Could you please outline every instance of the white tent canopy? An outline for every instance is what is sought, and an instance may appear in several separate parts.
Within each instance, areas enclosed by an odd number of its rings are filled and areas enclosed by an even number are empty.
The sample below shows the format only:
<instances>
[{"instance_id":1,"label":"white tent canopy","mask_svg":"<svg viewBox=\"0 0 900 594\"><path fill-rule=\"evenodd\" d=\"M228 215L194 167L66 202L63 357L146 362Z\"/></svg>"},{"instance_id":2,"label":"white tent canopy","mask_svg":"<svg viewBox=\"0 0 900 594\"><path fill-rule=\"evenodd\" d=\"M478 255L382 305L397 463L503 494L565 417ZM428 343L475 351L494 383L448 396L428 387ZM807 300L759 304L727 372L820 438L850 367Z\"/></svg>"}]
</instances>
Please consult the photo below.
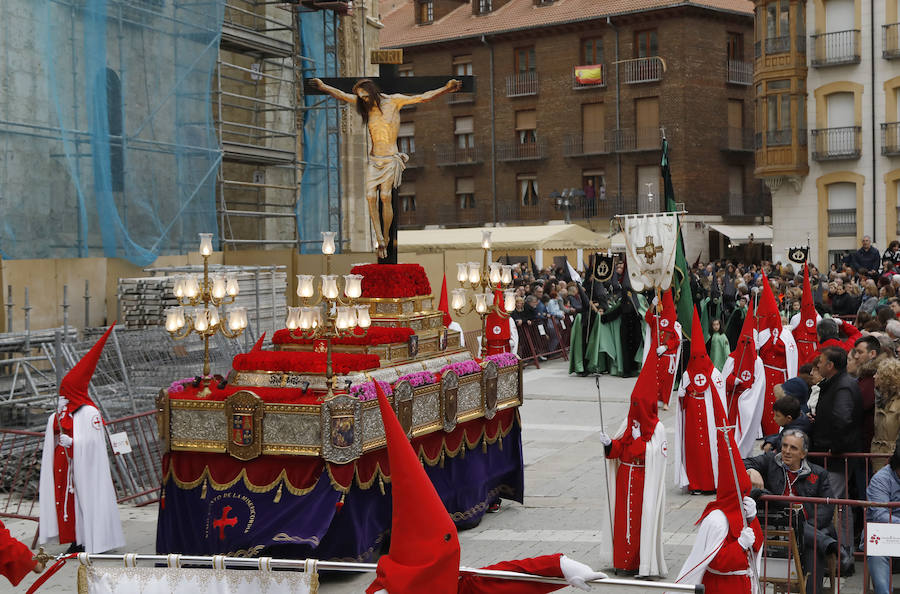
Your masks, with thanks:
<instances>
[{"instance_id":1,"label":"white tent canopy","mask_svg":"<svg viewBox=\"0 0 900 594\"><path fill-rule=\"evenodd\" d=\"M753 243L771 245L773 240L773 227L766 225L739 225L709 224L710 227L728 238L732 244L738 245L750 243L751 236Z\"/></svg>"},{"instance_id":2,"label":"white tent canopy","mask_svg":"<svg viewBox=\"0 0 900 594\"><path fill-rule=\"evenodd\" d=\"M610 240L603 234L598 234L576 224L549 224L547 225L494 227L477 227L446 229L400 230L398 234L399 252L437 252L449 249L481 249L482 231L491 230L492 250L582 249L591 250L607 249Z\"/></svg>"}]
</instances>

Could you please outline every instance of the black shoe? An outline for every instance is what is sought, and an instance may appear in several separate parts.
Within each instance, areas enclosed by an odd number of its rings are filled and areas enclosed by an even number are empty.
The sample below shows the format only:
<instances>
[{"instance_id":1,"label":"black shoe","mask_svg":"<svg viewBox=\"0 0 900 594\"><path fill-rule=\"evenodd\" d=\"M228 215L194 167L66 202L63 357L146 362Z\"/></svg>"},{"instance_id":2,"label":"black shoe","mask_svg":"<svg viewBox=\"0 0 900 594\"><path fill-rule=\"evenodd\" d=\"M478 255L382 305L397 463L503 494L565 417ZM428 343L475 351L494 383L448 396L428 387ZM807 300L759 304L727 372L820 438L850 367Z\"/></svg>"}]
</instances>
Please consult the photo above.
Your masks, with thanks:
<instances>
[{"instance_id":1,"label":"black shoe","mask_svg":"<svg viewBox=\"0 0 900 594\"><path fill-rule=\"evenodd\" d=\"M72 554L81 553L85 551L84 546L77 544L73 542L67 550L65 554Z\"/></svg>"},{"instance_id":2,"label":"black shoe","mask_svg":"<svg viewBox=\"0 0 900 594\"><path fill-rule=\"evenodd\" d=\"M855 565L853 556L849 549L845 549L841 551L840 558L840 573L842 577L847 577L852 576L855 572Z\"/></svg>"}]
</instances>

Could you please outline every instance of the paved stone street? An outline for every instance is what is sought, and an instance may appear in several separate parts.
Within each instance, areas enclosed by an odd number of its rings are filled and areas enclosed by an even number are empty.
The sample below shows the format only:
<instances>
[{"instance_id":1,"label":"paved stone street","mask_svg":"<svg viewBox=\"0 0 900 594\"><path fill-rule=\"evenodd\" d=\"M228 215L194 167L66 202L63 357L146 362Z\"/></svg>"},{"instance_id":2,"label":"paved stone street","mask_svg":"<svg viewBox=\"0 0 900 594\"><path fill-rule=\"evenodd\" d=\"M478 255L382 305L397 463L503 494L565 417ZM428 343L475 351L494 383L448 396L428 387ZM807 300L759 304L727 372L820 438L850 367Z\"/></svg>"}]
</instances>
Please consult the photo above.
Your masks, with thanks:
<instances>
[{"instance_id":1,"label":"paved stone street","mask_svg":"<svg viewBox=\"0 0 900 594\"><path fill-rule=\"evenodd\" d=\"M561 552L599 569L608 568L611 561L608 538L609 521L601 444L597 436L600 429L600 416L594 378L568 377L566 361L545 363L541 370L525 370L525 403L522 410L525 469L525 504L504 502L501 513L487 515L478 527L460 533L463 565L482 566L498 561ZM711 497L682 495L672 484L672 470L667 473L667 510L665 529L666 557L671 581L676 576L693 543L694 523ZM121 511L129 544L128 551L152 553L155 547L155 506L140 509L122 506ZM635 380L600 376L605 428L611 434L625 416L631 389ZM326 594L359 594L371 580L371 576L325 576L320 591ZM75 592L75 564L71 563L41 590L47 592ZM15 535L30 542L36 528L33 522L12 521L8 524ZM673 443L675 420L673 409L659 414ZM612 589L595 587L593 591L604 592ZM675 448L670 447L670 468ZM51 552L57 553L61 547L51 547ZM572 587L562 592L576 592Z\"/></svg>"}]
</instances>

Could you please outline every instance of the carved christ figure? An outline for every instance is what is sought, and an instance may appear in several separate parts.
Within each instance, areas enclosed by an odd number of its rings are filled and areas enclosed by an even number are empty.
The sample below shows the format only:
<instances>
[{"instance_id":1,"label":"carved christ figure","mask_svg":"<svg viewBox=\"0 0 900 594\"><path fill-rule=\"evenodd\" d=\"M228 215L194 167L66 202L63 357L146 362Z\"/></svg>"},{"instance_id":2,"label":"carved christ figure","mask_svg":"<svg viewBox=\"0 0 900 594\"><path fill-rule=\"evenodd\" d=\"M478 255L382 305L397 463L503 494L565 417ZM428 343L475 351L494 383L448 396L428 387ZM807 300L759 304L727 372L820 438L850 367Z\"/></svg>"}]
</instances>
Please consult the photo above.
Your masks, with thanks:
<instances>
[{"instance_id":1,"label":"carved christ figure","mask_svg":"<svg viewBox=\"0 0 900 594\"><path fill-rule=\"evenodd\" d=\"M449 81L442 87L418 95L382 94L371 79L361 79L353 86L352 93L347 93L326 84L316 77L311 82L320 90L340 100L354 104L367 127L371 141L366 178L366 198L378 245L378 258L386 257L387 243L393 218L392 189L399 186L409 156L398 151L397 140L400 124L400 110L403 106L430 101L444 94L461 89L461 82L454 79ZM379 193L382 206L382 215L379 221L378 205Z\"/></svg>"}]
</instances>

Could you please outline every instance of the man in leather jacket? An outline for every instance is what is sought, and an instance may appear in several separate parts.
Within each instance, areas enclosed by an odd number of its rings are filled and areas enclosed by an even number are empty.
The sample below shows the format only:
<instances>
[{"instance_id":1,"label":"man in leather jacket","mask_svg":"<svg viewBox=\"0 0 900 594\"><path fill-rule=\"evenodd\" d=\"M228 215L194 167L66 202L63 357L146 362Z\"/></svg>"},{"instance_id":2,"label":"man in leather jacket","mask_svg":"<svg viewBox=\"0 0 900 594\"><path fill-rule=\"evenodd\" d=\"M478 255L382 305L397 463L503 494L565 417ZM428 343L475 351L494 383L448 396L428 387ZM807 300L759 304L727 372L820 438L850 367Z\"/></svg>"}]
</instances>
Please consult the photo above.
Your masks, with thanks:
<instances>
[{"instance_id":1,"label":"man in leather jacket","mask_svg":"<svg viewBox=\"0 0 900 594\"><path fill-rule=\"evenodd\" d=\"M750 495L755 498L765 494L823 498L830 497L832 492L828 473L823 467L809 462L806 458L809 447L808 435L797 429L785 429L782 434L782 445L781 454L767 453L743 460L754 488ZM805 571L816 572L807 582L807 594L815 594L821 591L827 555L838 553L838 547L832 522L833 516L833 505L804 503L801 516L805 518L803 529L803 563ZM779 503L771 502L759 502L760 520L765 524L768 516L778 509Z\"/></svg>"}]
</instances>

